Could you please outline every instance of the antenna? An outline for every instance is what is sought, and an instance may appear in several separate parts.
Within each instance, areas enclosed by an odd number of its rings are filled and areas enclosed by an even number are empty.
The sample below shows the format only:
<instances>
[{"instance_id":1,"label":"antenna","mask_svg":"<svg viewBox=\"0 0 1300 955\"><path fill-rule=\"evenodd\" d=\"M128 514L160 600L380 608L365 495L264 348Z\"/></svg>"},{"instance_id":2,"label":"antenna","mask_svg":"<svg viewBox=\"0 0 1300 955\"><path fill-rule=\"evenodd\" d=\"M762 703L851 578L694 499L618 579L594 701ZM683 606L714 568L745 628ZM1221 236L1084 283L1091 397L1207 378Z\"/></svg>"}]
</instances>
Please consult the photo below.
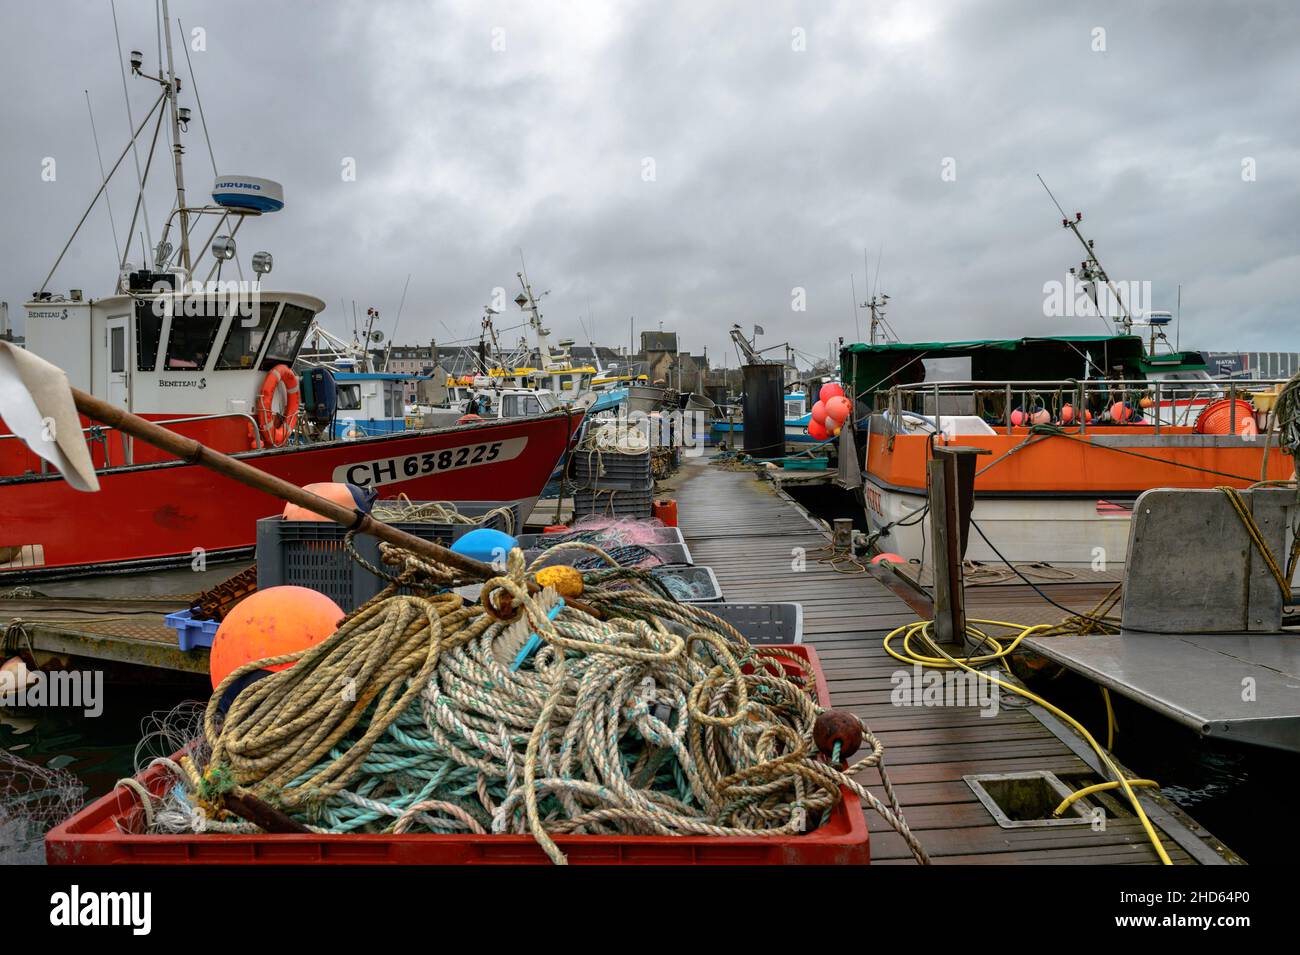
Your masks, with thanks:
<instances>
[{"instance_id":1,"label":"antenna","mask_svg":"<svg viewBox=\"0 0 1300 955\"><path fill-rule=\"evenodd\" d=\"M191 85L193 89L204 135L206 141L215 178L220 178L202 104L194 74L189 46L184 40L185 34L181 22L178 17L177 21L178 31L182 39L182 47L185 53L187 65L189 72Z\"/></svg>"},{"instance_id":2,"label":"antenna","mask_svg":"<svg viewBox=\"0 0 1300 955\"><path fill-rule=\"evenodd\" d=\"M854 275L850 273L853 314L855 329L855 337L860 341L861 337L858 310L859 306L857 300L855 280Z\"/></svg>"},{"instance_id":3,"label":"antenna","mask_svg":"<svg viewBox=\"0 0 1300 955\"><path fill-rule=\"evenodd\" d=\"M107 182L107 177L105 172L92 108L88 90L83 90L86 100L94 144L102 182ZM106 192L105 200L114 241L115 256L118 256L121 247L117 237L115 221L112 210L110 198Z\"/></svg>"},{"instance_id":4,"label":"antenna","mask_svg":"<svg viewBox=\"0 0 1300 955\"><path fill-rule=\"evenodd\" d=\"M128 122L128 132L134 128L134 124L126 77L125 57L123 55L115 9L115 0L110 0L110 6L114 28L116 47ZM140 192L139 202L144 214L144 227L149 246L153 244L149 225L149 216L143 193L144 177L141 167L135 135L132 135L131 145L137 177L137 185ZM123 258L119 267L124 266L126 257L129 252L130 233L134 229L129 229L127 238L123 247Z\"/></svg>"},{"instance_id":5,"label":"antenna","mask_svg":"<svg viewBox=\"0 0 1300 955\"><path fill-rule=\"evenodd\" d=\"M1102 280L1119 305L1122 312L1124 330L1126 334L1132 332L1133 316L1095 254L1093 242L1084 238L1079 228L1083 213L1076 211L1073 220L1066 214L1040 174L1036 175L1061 215L1063 228L1069 228L1076 236L1085 250L1087 257L1080 266L1079 276L1087 284L1101 319L1109 332L1111 330L1107 315L1103 313L1097 291L1097 281Z\"/></svg>"},{"instance_id":6,"label":"antenna","mask_svg":"<svg viewBox=\"0 0 1300 955\"><path fill-rule=\"evenodd\" d=\"M385 351L384 362L381 370L386 372L389 358L391 351L393 342L396 338L398 328L409 284L412 275L408 273L401 297L397 314L391 334L390 334L388 347Z\"/></svg>"}]
</instances>

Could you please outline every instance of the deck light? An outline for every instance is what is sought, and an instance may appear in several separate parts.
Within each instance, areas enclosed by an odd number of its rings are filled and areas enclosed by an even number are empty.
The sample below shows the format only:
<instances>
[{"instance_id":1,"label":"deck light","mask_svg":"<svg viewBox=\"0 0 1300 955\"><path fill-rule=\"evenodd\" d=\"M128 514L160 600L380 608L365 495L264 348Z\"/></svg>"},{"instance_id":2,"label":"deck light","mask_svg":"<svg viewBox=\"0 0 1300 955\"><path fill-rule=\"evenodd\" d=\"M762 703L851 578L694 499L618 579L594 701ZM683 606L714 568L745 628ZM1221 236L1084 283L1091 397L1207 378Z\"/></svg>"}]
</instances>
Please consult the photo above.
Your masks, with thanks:
<instances>
[{"instance_id":1,"label":"deck light","mask_svg":"<svg viewBox=\"0 0 1300 955\"><path fill-rule=\"evenodd\" d=\"M141 71L143 60L141 52L137 50L132 50L130 54L130 63L133 74L139 74Z\"/></svg>"},{"instance_id":2,"label":"deck light","mask_svg":"<svg viewBox=\"0 0 1300 955\"><path fill-rule=\"evenodd\" d=\"M273 259L272 254L266 251L257 251L252 258L252 267L255 273L262 275L270 273L273 265Z\"/></svg>"},{"instance_id":3,"label":"deck light","mask_svg":"<svg viewBox=\"0 0 1300 955\"><path fill-rule=\"evenodd\" d=\"M231 236L222 235L214 238L211 245L212 255L219 260L228 260L234 258L236 251L235 242Z\"/></svg>"}]
</instances>

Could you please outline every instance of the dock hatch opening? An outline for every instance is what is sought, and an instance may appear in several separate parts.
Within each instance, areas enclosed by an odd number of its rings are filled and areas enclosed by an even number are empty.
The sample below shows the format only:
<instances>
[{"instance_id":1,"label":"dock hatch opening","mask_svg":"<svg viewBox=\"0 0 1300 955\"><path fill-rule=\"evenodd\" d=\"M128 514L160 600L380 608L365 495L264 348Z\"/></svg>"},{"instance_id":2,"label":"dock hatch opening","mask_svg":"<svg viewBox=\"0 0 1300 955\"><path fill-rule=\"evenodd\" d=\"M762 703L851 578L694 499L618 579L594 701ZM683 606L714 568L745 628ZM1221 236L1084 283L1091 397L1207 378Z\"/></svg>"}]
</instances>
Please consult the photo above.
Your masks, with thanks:
<instances>
[{"instance_id":1,"label":"dock hatch opening","mask_svg":"<svg viewBox=\"0 0 1300 955\"><path fill-rule=\"evenodd\" d=\"M1002 828L1055 827L1065 825L1087 825L1091 821L1092 807L1085 798L1073 803L1061 818L1054 818L1051 813L1073 792L1053 773L1046 770L1014 773L969 775L962 777Z\"/></svg>"}]
</instances>

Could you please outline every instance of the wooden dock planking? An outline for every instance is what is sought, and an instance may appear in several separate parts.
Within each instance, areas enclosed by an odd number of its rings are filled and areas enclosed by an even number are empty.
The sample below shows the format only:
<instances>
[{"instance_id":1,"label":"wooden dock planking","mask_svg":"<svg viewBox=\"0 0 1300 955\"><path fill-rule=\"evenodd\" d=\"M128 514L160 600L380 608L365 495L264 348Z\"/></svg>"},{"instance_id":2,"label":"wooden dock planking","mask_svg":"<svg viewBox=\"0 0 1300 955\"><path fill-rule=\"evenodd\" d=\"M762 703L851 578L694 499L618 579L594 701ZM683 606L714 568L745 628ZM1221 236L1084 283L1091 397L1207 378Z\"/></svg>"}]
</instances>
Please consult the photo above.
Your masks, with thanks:
<instances>
[{"instance_id":1,"label":"wooden dock planking","mask_svg":"<svg viewBox=\"0 0 1300 955\"><path fill-rule=\"evenodd\" d=\"M724 470L698 458L688 460L674 482L680 523L695 563L712 567L728 601L800 602L804 610L804 641L818 650L834 704L854 711L870 725L885 745L885 763L911 827L936 863L1108 864L1153 864L1159 861L1138 821L1131 816L1111 818L1100 833L1089 826L1007 829L1000 827L962 778L966 774L1050 770L1065 778L1096 781L1094 770L1020 702L1003 703L996 716L983 716L976 707L902 707L891 704L892 675L902 666L885 652L881 641L890 630L916 620L914 612L871 575L840 573L816 558L827 555L828 536L794 502L752 472ZM1030 623L1057 622L1064 615L1022 584L1010 582L968 590L971 615ZM1053 584L1052 597L1079 611L1090 610L1113 585L1107 574L1084 574L1069 587ZM873 861L912 862L901 838L869 812ZM1182 829L1177 841L1162 832L1165 849L1176 864L1218 860L1205 846L1218 844L1208 833L1192 855L1178 843L1197 837ZM879 774L871 769L858 778L879 793ZM803 556L803 570L792 564Z\"/></svg>"}]
</instances>

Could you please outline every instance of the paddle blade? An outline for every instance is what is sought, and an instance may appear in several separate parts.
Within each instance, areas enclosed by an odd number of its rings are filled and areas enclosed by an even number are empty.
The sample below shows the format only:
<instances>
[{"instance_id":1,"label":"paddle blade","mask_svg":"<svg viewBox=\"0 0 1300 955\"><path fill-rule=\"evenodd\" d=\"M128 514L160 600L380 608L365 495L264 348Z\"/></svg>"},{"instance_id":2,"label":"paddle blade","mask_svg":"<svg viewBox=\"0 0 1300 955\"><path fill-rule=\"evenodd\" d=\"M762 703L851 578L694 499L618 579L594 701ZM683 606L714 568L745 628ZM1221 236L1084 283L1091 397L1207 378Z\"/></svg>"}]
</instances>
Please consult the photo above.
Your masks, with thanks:
<instances>
[{"instance_id":1,"label":"paddle blade","mask_svg":"<svg viewBox=\"0 0 1300 955\"><path fill-rule=\"evenodd\" d=\"M99 485L83 433L68 380L61 369L30 352L0 340L0 416L13 434L25 442L33 452L58 469L71 486L82 491L99 491Z\"/></svg>"}]
</instances>

